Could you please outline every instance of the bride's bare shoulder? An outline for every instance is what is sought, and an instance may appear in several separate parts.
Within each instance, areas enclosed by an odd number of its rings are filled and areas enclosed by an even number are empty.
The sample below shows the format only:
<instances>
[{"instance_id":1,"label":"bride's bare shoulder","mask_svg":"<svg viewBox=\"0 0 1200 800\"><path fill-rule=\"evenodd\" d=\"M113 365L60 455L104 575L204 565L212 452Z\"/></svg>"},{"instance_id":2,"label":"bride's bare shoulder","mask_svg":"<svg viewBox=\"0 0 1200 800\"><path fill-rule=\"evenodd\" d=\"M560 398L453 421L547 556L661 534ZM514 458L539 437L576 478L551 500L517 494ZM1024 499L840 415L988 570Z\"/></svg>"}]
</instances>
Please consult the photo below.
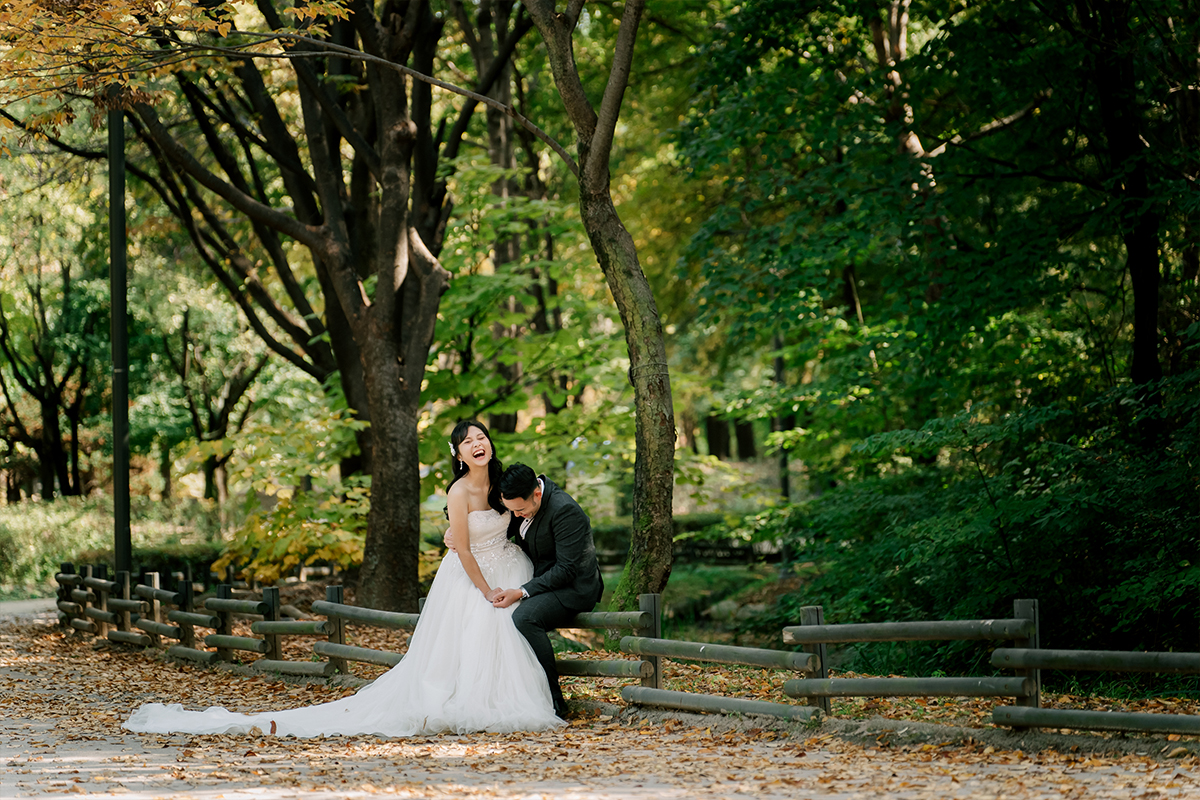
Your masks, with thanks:
<instances>
[{"instance_id":1,"label":"bride's bare shoulder","mask_svg":"<svg viewBox=\"0 0 1200 800\"><path fill-rule=\"evenodd\" d=\"M487 509L487 490L472 486L465 480L461 480L450 486L447 495L448 505L461 507L466 512L470 513L476 510Z\"/></svg>"}]
</instances>

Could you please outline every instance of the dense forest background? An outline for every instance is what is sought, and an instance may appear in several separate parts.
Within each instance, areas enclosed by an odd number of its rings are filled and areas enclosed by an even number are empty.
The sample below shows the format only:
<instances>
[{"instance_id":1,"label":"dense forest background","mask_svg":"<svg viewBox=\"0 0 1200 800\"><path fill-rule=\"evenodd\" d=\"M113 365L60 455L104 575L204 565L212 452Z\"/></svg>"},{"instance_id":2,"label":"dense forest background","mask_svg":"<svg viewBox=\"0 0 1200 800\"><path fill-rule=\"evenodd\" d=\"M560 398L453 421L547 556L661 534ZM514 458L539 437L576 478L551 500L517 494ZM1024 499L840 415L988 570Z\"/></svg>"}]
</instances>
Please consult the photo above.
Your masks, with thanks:
<instances>
[{"instance_id":1,"label":"dense forest background","mask_svg":"<svg viewBox=\"0 0 1200 800\"><path fill-rule=\"evenodd\" d=\"M1040 599L1044 646L1200 651L1200 20L1186 2L836 2L676 0L651 4L642 18L609 162L612 200L631 235L660 317L675 413L675 517L716 512L677 541L741 542L778 555L788 590L745 626L776 630L814 603L836 621L1009 616L1013 598ZM268 582L311 560L351 569L363 561L381 419L365 356L326 250L197 175L216 175L240 194L313 228L339 196L352 243L377 242L389 213L384 116L371 67L341 59L226 61L209 54L147 79L129 125L130 329L135 525L217 545L226 563ZM408 212L446 279L428 342L420 388L400 411L418 433L422 532L436 532L449 468L446 434L459 417L488 422L503 461L528 461L566 486L600 523L632 513L637 445L631 347L584 218L593 195L544 141L495 108L467 113L461 99L412 80ZM0 177L1 467L8 507L27 520L49 504L78 508L111 490L108 250L103 118L89 93L66 90L48 99L9 102ZM551 77L552 54L520 4L414 0L378 10L421 21L407 57L422 71L510 104L554 139L571 142L572 123ZM586 4L574 29L574 63L598 108L612 53L621 49L623 3ZM9 521L0 533L0 579L9 593L37 586L65 553L52 535L19 536ZM243 29L271 18L269 2L232 16ZM423 578L434 562L429 545L408 541ZM375 275L359 264L361 294L380 301ZM354 44L355 32L332 23L327 41Z\"/></svg>"}]
</instances>

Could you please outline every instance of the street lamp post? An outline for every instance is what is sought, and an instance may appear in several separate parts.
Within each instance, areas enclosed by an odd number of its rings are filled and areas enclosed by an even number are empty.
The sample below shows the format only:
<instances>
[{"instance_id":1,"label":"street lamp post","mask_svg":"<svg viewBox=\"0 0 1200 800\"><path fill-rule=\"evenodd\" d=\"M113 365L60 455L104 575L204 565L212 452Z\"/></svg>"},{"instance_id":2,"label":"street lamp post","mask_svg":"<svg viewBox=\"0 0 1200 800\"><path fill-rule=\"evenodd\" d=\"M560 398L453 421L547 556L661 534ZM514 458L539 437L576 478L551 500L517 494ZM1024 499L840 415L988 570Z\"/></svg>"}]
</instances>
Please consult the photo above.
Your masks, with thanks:
<instances>
[{"instance_id":1,"label":"street lamp post","mask_svg":"<svg viewBox=\"0 0 1200 800\"><path fill-rule=\"evenodd\" d=\"M125 145L123 112L118 103L119 89L111 93L112 105L108 111L109 202L110 246L112 393L114 525L114 547L115 567L117 571L132 571L130 519L129 463L128 370L127 303L127 259L125 204Z\"/></svg>"}]
</instances>

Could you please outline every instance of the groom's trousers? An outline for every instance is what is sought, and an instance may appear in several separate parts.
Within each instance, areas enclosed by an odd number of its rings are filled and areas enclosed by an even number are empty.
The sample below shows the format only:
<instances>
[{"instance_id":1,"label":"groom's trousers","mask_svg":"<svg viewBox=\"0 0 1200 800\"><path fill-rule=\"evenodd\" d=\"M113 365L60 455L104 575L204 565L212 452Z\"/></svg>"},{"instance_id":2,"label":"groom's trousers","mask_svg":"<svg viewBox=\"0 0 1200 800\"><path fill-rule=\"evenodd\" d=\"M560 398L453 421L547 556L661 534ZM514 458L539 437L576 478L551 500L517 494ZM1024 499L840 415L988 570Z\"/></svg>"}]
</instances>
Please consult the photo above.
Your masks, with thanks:
<instances>
[{"instance_id":1,"label":"groom's trousers","mask_svg":"<svg viewBox=\"0 0 1200 800\"><path fill-rule=\"evenodd\" d=\"M521 600L512 617L515 627L530 644L538 661L545 672L553 700L557 706L563 702L553 648L548 635L549 631L569 623L578 612L563 605L553 593L543 593Z\"/></svg>"}]
</instances>

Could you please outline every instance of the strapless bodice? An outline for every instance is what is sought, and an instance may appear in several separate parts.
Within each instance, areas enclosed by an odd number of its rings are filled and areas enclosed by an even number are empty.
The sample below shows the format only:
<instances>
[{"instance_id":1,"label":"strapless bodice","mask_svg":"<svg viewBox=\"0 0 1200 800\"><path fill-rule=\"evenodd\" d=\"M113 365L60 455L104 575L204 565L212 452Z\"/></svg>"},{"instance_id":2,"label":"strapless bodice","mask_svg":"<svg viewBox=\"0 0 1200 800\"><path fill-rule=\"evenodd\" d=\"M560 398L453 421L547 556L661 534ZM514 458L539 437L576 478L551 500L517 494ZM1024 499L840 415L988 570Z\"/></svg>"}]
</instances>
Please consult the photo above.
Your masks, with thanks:
<instances>
[{"instance_id":1,"label":"strapless bodice","mask_svg":"<svg viewBox=\"0 0 1200 800\"><path fill-rule=\"evenodd\" d=\"M493 551L506 543L507 539L506 535L511 517L509 512L500 513L492 509L485 509L468 512L468 524L471 541L471 551L478 556Z\"/></svg>"}]
</instances>

